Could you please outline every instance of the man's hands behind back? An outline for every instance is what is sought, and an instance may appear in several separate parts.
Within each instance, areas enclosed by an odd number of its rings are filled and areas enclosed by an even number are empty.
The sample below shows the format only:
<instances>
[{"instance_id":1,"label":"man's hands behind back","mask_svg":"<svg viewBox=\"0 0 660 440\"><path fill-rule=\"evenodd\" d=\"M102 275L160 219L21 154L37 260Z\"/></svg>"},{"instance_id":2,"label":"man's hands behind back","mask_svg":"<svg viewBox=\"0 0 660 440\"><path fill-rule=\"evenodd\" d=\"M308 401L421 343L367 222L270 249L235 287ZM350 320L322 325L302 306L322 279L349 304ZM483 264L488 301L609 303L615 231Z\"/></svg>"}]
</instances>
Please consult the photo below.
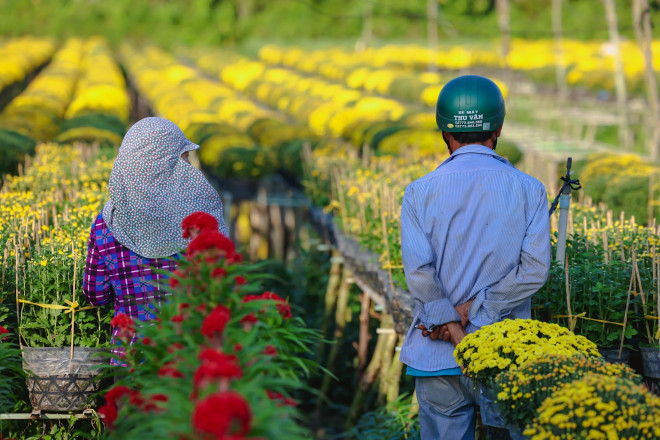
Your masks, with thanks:
<instances>
[{"instance_id":1,"label":"man's hands behind back","mask_svg":"<svg viewBox=\"0 0 660 440\"><path fill-rule=\"evenodd\" d=\"M451 322L435 327L431 330L428 330L422 323L416 327L421 330L424 337L430 337L431 340L441 340L446 342L450 342L456 347L467 334L465 329L469 321L468 311L473 301L473 299L455 307L455 309L461 318L461 322Z\"/></svg>"}]
</instances>

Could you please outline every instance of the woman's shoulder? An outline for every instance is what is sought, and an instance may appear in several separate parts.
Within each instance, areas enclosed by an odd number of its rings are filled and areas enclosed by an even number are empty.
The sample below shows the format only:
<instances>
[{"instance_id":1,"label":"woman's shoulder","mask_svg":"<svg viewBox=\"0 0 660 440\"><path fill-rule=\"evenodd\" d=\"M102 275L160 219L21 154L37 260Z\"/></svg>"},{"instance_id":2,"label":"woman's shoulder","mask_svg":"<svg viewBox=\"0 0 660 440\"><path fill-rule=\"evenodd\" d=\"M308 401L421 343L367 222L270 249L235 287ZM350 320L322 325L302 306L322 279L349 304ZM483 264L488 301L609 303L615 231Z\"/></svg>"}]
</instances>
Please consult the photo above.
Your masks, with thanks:
<instances>
[{"instance_id":1,"label":"woman's shoulder","mask_svg":"<svg viewBox=\"0 0 660 440\"><path fill-rule=\"evenodd\" d=\"M91 230L92 235L106 235L110 233L110 231L107 226L103 218L103 213L101 210L92 223Z\"/></svg>"}]
</instances>

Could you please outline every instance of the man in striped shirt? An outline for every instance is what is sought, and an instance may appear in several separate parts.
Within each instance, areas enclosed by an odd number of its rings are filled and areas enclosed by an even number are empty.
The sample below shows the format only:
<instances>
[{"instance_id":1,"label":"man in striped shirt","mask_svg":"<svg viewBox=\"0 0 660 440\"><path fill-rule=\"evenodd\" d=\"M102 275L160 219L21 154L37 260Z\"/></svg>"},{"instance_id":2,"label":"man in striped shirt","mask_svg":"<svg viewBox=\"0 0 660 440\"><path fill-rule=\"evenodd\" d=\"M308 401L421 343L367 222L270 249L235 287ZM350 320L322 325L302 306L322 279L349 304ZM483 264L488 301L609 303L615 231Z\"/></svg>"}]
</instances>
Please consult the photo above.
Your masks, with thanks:
<instances>
[{"instance_id":1,"label":"man in striped shirt","mask_svg":"<svg viewBox=\"0 0 660 440\"><path fill-rule=\"evenodd\" d=\"M518 170L495 152L505 114L504 99L497 85L487 78L475 75L464 75L446 83L439 96L436 111L436 120L451 155L435 170L410 184L404 193L401 216L402 256L408 287L415 301L413 321L404 341L400 358L407 367L407 374L415 377L419 405L422 440L454 439L475 439L475 411L479 396L471 380L463 375L453 357L454 348L467 333L471 333L483 326L508 318L531 318L531 297L546 281L551 259L548 202L545 188L538 180Z\"/></svg>"}]
</instances>

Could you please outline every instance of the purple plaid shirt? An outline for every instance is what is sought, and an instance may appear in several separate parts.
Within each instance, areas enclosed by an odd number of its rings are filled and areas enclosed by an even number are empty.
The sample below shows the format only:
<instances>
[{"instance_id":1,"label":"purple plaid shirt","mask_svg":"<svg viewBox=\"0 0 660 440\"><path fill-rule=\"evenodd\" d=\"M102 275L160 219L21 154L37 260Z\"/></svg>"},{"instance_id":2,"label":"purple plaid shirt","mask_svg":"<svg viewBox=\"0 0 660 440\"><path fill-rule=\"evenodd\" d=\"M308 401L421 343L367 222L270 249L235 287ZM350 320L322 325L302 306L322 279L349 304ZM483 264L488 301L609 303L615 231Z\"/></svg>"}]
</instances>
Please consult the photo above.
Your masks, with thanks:
<instances>
[{"instance_id":1,"label":"purple plaid shirt","mask_svg":"<svg viewBox=\"0 0 660 440\"><path fill-rule=\"evenodd\" d=\"M123 313L131 317L136 323L137 332L130 344L135 342L138 337L137 333L142 323L155 319L160 305L170 293L162 289L162 284L168 277L154 270L174 271L177 263L175 259L148 259L138 255L117 241L107 227L100 213L92 226L88 244L88 253L84 272L83 291L88 301L94 305L103 305L114 301L115 315ZM122 356L123 350L117 337L120 329L112 328L112 351L114 355ZM111 364L120 365L113 357Z\"/></svg>"}]
</instances>

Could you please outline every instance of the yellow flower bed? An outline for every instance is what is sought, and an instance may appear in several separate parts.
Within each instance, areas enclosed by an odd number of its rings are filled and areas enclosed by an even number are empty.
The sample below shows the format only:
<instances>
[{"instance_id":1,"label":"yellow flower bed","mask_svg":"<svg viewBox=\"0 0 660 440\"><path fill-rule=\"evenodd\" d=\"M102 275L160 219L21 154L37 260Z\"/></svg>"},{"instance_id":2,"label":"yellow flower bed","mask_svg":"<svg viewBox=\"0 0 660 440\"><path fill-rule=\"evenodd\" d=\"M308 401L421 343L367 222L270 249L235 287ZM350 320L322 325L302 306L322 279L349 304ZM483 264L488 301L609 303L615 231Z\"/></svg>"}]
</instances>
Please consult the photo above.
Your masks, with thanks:
<instances>
[{"instance_id":1,"label":"yellow flower bed","mask_svg":"<svg viewBox=\"0 0 660 440\"><path fill-rule=\"evenodd\" d=\"M441 89L445 82L454 77L455 73L443 73L421 72L411 69L417 65L428 66L430 53L428 49L411 46L400 48L393 46L386 46L380 49L371 48L363 52L349 52L336 48L306 51L296 47L282 47L268 44L259 50L259 58L267 63L285 66L311 74L319 75L333 81L338 81L353 89L361 89L365 91L398 98L409 102L422 103L427 106L434 107ZM459 55L455 50L438 58L443 60L455 56L454 60L465 57L461 49ZM494 79L506 97L509 89L502 81ZM401 65L401 61L395 55L399 54L410 61L409 65ZM475 57L471 63L485 58Z\"/></svg>"},{"instance_id":2,"label":"yellow flower bed","mask_svg":"<svg viewBox=\"0 0 660 440\"><path fill-rule=\"evenodd\" d=\"M538 411L538 417L531 427L525 430L524 434L533 440L556 439L560 440L579 439L608 439L650 440L660 438L660 398L650 393L645 387L630 380L612 376L599 374L588 376L565 385L543 402Z\"/></svg>"},{"instance_id":3,"label":"yellow flower bed","mask_svg":"<svg viewBox=\"0 0 660 440\"><path fill-rule=\"evenodd\" d=\"M552 76L557 65L564 65L567 70L567 81L571 85L614 90L615 52L621 51L626 79L630 88L636 88L644 79L644 58L635 40L623 40L617 48L606 41L582 41L567 39L562 40L563 60L556 56L556 44L553 39L535 40L513 39L505 62L501 59L499 45L495 42L485 47L454 46L443 44L437 54L427 47L416 45L391 45L369 48L361 52L352 52L335 48L309 51L294 47L283 47L268 45L261 49L259 55L262 60L271 64L285 65L308 73L319 74L330 79L347 83L352 87L392 92L391 87L396 78L406 78L409 84L425 82L424 78L433 78L432 86L418 96L426 105L434 105L439 91L437 87L446 81L446 77L435 74L414 73L415 69L425 70L433 63L440 69L454 71L473 67L502 68L505 64L516 70L525 71L547 70ZM660 61L660 41L654 41L651 46L655 65Z\"/></svg>"},{"instance_id":4,"label":"yellow flower bed","mask_svg":"<svg viewBox=\"0 0 660 440\"><path fill-rule=\"evenodd\" d=\"M0 128L15 131L40 142L50 140L59 132L59 119L63 117L73 94L81 66L83 43L81 39L74 38L67 41L63 47L54 56L51 62L28 86L26 90L9 103L0 115Z\"/></svg>"},{"instance_id":5,"label":"yellow flower bed","mask_svg":"<svg viewBox=\"0 0 660 440\"><path fill-rule=\"evenodd\" d=\"M98 150L90 147L50 144L37 145L35 156L22 176L8 176L0 193L0 259L3 265L2 288L0 295L0 325L14 329L15 293L18 289L19 299L39 304L66 306L66 300L84 304L82 289L82 272L86 256L90 227L107 199L107 182L114 160L100 156ZM72 314L65 314L63 310L53 310L21 302L19 309L22 340L29 346L65 346L70 342ZM74 344L86 346L108 345L110 333L108 329L111 314L96 308L75 312Z\"/></svg>"},{"instance_id":6,"label":"yellow flower bed","mask_svg":"<svg viewBox=\"0 0 660 440\"><path fill-rule=\"evenodd\" d=\"M30 36L25 36L9 40L0 46L0 59L3 61L0 64L0 90L16 82L21 81L33 70L44 63L51 57L55 50L55 45L50 39Z\"/></svg>"},{"instance_id":7,"label":"yellow flower bed","mask_svg":"<svg viewBox=\"0 0 660 440\"><path fill-rule=\"evenodd\" d=\"M0 194L0 254L14 251L14 242L20 250L28 255L27 261L44 259L55 264L57 257L64 255L71 259L71 245L74 244L80 258L86 253L86 242L93 219L99 213L107 195L107 182L113 164L113 159L90 161L85 159L89 154L82 146L74 147L68 145L42 144L37 146L36 154L23 176L7 176Z\"/></svg>"},{"instance_id":8,"label":"yellow flower bed","mask_svg":"<svg viewBox=\"0 0 660 440\"><path fill-rule=\"evenodd\" d=\"M402 117L406 110L405 106L396 100L364 94L335 83L331 83L321 78L305 76L290 70L268 66L264 63L247 59L238 55L219 52L206 52L197 58L197 65L207 73L215 75L237 90L246 92L252 97L275 109L285 112L307 126L318 136L337 137L343 136L351 125L361 121L394 121Z\"/></svg>"},{"instance_id":9,"label":"yellow flower bed","mask_svg":"<svg viewBox=\"0 0 660 440\"><path fill-rule=\"evenodd\" d=\"M490 388L498 374L524 365L539 358L552 354L584 354L589 356L600 357L595 344L584 337L574 334L567 329L558 325L534 320L522 319L512 320L509 319L483 327L474 333L466 336L456 347L454 354L457 363L463 368L465 373L478 382Z\"/></svg>"},{"instance_id":10,"label":"yellow flower bed","mask_svg":"<svg viewBox=\"0 0 660 440\"><path fill-rule=\"evenodd\" d=\"M112 55L105 40L101 37L92 37L85 42L83 49L83 56L81 64L81 74L76 86L73 98L64 116L63 129L56 139L60 142L68 142L76 140L81 140L89 142L103 142L115 145L121 143L128 120L131 105L123 75Z\"/></svg>"},{"instance_id":11,"label":"yellow flower bed","mask_svg":"<svg viewBox=\"0 0 660 440\"><path fill-rule=\"evenodd\" d=\"M271 173L280 165L282 158L281 146L298 139L310 139L314 137L310 131L289 123L286 118L278 112L264 108L229 87L206 77L196 69L183 64L167 53L153 47L139 51L124 45L122 52L129 70L142 94L146 96L155 112L179 125L189 138L200 145L199 158L204 165L210 167L221 177L237 177L254 178ZM252 70L247 69L248 76L252 75Z\"/></svg>"}]
</instances>

